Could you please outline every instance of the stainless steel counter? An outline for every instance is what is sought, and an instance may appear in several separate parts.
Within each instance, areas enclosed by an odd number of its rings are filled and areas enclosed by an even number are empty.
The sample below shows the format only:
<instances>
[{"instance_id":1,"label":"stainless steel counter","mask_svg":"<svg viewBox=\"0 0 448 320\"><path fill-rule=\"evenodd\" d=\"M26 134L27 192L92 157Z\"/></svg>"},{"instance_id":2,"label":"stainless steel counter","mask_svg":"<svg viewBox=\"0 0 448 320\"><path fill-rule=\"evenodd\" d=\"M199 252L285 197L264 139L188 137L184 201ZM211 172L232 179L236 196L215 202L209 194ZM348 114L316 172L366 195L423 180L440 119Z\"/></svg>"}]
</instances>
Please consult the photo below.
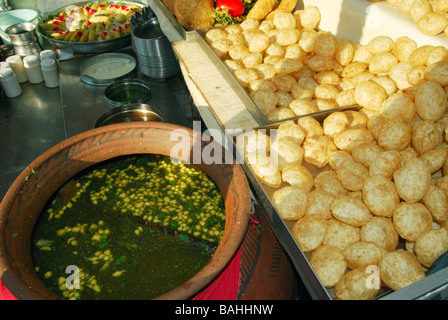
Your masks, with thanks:
<instances>
[{"instance_id":1,"label":"stainless steel counter","mask_svg":"<svg viewBox=\"0 0 448 320\"><path fill-rule=\"evenodd\" d=\"M113 108L105 100L103 95L105 87L97 87L86 84L79 79L79 67L85 57L59 61L60 87L51 89L45 87L43 83L35 85L28 83L22 84L23 94L16 98L8 98L2 93L0 100L0 200L3 198L10 186L23 169L37 157L56 144L74 135L93 128L99 117ZM181 74L165 81L151 80L136 70L132 76L143 79L151 86L152 96L147 103L159 109L164 115L166 121L184 126L191 127L193 119L198 120L192 107L192 99Z\"/></svg>"}]
</instances>

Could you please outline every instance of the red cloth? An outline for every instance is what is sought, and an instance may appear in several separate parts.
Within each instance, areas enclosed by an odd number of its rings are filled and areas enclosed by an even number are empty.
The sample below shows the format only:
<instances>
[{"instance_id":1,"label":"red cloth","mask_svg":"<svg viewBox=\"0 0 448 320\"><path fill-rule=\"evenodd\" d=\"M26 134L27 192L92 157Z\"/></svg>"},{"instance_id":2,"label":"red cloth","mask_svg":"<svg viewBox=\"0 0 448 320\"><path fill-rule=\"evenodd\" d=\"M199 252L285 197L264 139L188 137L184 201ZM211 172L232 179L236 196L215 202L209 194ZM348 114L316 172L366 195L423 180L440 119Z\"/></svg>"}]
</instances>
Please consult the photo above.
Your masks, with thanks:
<instances>
[{"instance_id":1,"label":"red cloth","mask_svg":"<svg viewBox=\"0 0 448 320\"><path fill-rule=\"evenodd\" d=\"M215 281L193 298L193 300L237 300L238 290L240 283L241 276L240 272L241 254L241 247L240 247L228 265Z\"/></svg>"},{"instance_id":2,"label":"red cloth","mask_svg":"<svg viewBox=\"0 0 448 320\"><path fill-rule=\"evenodd\" d=\"M240 279L241 248L240 247L223 272L218 277L215 281L193 298L193 300L236 300L237 298ZM0 279L0 300L17 300L4 285Z\"/></svg>"},{"instance_id":3,"label":"red cloth","mask_svg":"<svg viewBox=\"0 0 448 320\"><path fill-rule=\"evenodd\" d=\"M0 300L17 300L4 285L0 279Z\"/></svg>"}]
</instances>

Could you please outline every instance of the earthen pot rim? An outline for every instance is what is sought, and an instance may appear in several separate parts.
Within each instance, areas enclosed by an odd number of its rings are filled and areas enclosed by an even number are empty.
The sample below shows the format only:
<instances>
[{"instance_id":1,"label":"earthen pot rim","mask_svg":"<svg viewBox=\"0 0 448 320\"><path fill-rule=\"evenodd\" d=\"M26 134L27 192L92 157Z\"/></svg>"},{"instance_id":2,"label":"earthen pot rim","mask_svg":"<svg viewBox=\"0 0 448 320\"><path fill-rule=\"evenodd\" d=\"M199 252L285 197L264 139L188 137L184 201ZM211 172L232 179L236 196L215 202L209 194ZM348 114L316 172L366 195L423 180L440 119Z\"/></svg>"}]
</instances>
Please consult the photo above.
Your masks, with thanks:
<instances>
[{"instance_id":1,"label":"earthen pot rim","mask_svg":"<svg viewBox=\"0 0 448 320\"><path fill-rule=\"evenodd\" d=\"M20 299L58 299L46 288L35 288L29 283L38 284L44 287L34 270L27 270L22 266L18 266L16 262L24 261L29 267L31 259L30 248L26 246L30 242L32 229L43 206L60 187L73 176L91 165L120 156L145 153L165 154L170 146L167 134L177 130L186 137L190 136L190 142L201 143L201 150L206 145L217 142L200 141L201 133L193 131L192 129L172 124L159 122L129 122L109 125L89 130L67 139L49 149L34 160L15 180L0 203L0 278L13 295ZM210 262L192 278L180 286L155 299L190 299L208 285L223 271L238 249L243 239L248 224L251 205L250 187L244 172L238 163L225 164L199 164L215 181L221 189L226 205L226 229L222 240ZM15 225L33 224L27 227L28 233L12 238ZM233 213L227 213L229 204L235 209ZM44 190L51 183L51 190ZM214 177L220 177L221 181L217 181ZM22 241L22 245L17 245L17 241ZM55 170L52 166L58 165ZM160 149L160 153L154 151Z\"/></svg>"}]
</instances>

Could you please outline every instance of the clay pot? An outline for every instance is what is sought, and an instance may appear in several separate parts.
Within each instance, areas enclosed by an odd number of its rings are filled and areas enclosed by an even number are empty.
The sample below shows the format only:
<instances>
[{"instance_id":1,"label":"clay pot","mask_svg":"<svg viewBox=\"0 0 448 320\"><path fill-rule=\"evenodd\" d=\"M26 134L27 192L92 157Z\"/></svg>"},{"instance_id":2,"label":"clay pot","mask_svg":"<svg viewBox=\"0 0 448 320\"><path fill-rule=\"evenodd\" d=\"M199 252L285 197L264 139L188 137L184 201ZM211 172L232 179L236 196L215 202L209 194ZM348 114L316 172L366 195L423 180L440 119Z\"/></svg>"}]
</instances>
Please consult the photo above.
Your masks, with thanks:
<instances>
[{"instance_id":1,"label":"clay pot","mask_svg":"<svg viewBox=\"0 0 448 320\"><path fill-rule=\"evenodd\" d=\"M2 281L17 299L59 299L39 279L34 269L31 254L31 239L34 226L37 219L47 202L57 190L74 176L90 166L119 156L135 154L157 154L170 156L170 152L173 147L186 147L187 152L178 158L184 161L194 159L194 150L202 150L205 146L216 142L203 142L200 133L176 125L156 122L135 122L110 125L87 131L62 142L47 151L30 164L19 176L11 186L0 205L0 276ZM218 164L214 163L206 165L207 160L204 156L200 164L190 161L206 172L217 184L225 200L226 222L223 238L210 262L192 278L177 288L156 299L189 299L214 280L226 266L233 256L241 243L247 228L251 204L249 184L242 169L238 164ZM213 148L224 159L223 149ZM175 129L177 140L169 138Z\"/></svg>"}]
</instances>

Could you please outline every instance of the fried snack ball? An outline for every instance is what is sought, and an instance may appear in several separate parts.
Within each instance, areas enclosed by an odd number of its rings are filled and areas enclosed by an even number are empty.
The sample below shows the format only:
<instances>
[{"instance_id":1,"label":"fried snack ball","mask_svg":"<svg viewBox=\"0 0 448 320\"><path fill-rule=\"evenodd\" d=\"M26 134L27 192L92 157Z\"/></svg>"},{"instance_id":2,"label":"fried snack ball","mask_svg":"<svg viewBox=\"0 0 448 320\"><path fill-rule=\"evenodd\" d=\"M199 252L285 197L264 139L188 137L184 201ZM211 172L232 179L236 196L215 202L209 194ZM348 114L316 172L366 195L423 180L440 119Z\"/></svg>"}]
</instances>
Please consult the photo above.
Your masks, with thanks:
<instances>
[{"instance_id":1,"label":"fried snack ball","mask_svg":"<svg viewBox=\"0 0 448 320\"><path fill-rule=\"evenodd\" d=\"M393 48L394 42L390 37L386 36L377 36L372 39L369 42L366 46L367 50L374 55L378 54L383 53L391 52Z\"/></svg>"},{"instance_id":2,"label":"fried snack ball","mask_svg":"<svg viewBox=\"0 0 448 320\"><path fill-rule=\"evenodd\" d=\"M241 60L250 53L249 48L245 45L233 45L229 48L229 52L228 53L231 59L232 58L234 60Z\"/></svg>"},{"instance_id":3,"label":"fried snack ball","mask_svg":"<svg viewBox=\"0 0 448 320\"><path fill-rule=\"evenodd\" d=\"M361 240L360 235L360 228L349 225L338 220L334 218L328 219L328 231L323 243L324 244L337 247L338 249L343 250L350 244Z\"/></svg>"},{"instance_id":4,"label":"fried snack ball","mask_svg":"<svg viewBox=\"0 0 448 320\"><path fill-rule=\"evenodd\" d=\"M265 51L268 47L270 43L270 41L268 35L267 35L261 31L260 30L261 33L253 35L248 42L248 47L250 52L256 52L260 53Z\"/></svg>"},{"instance_id":5,"label":"fried snack ball","mask_svg":"<svg viewBox=\"0 0 448 320\"><path fill-rule=\"evenodd\" d=\"M297 120L297 124L301 126L304 130L306 134L307 137L314 137L321 136L324 134L323 129L320 123L314 118L310 116L306 116L308 117L302 117Z\"/></svg>"},{"instance_id":6,"label":"fried snack ball","mask_svg":"<svg viewBox=\"0 0 448 320\"><path fill-rule=\"evenodd\" d=\"M319 168L322 168L328 164L329 158L330 155L337 150L334 144L328 136L319 136L315 137L307 137L303 143L304 159L307 163L311 164Z\"/></svg>"},{"instance_id":7,"label":"fried snack ball","mask_svg":"<svg viewBox=\"0 0 448 320\"><path fill-rule=\"evenodd\" d=\"M269 121L274 122L291 118L295 116L294 112L291 109L287 108L281 108L277 107L273 109L272 109L266 116Z\"/></svg>"},{"instance_id":8,"label":"fried snack ball","mask_svg":"<svg viewBox=\"0 0 448 320\"><path fill-rule=\"evenodd\" d=\"M283 137L290 137L294 139L298 145L301 145L306 137L306 133L302 127L293 121L289 120L279 125L279 126L276 133L276 139L280 139Z\"/></svg>"},{"instance_id":9,"label":"fried snack ball","mask_svg":"<svg viewBox=\"0 0 448 320\"><path fill-rule=\"evenodd\" d=\"M331 212L334 217L338 220L351 226L360 227L366 224L372 217L371 213L362 200L353 197L347 196L337 196L333 201L331 205Z\"/></svg>"},{"instance_id":10,"label":"fried snack ball","mask_svg":"<svg viewBox=\"0 0 448 320\"><path fill-rule=\"evenodd\" d=\"M306 53L300 48L298 44L293 44L285 48L285 53L284 57L287 58L293 58L303 62L304 61L306 57Z\"/></svg>"},{"instance_id":11,"label":"fried snack ball","mask_svg":"<svg viewBox=\"0 0 448 320\"><path fill-rule=\"evenodd\" d=\"M435 63L428 66L425 71L425 77L427 80L436 82L440 85L443 86L447 86L448 84L448 61L440 61Z\"/></svg>"},{"instance_id":12,"label":"fried snack ball","mask_svg":"<svg viewBox=\"0 0 448 320\"><path fill-rule=\"evenodd\" d=\"M316 39L314 45L314 53L318 55L320 55L327 58L331 58L334 56L339 40L338 42L337 38L330 34L326 33L320 33Z\"/></svg>"},{"instance_id":13,"label":"fried snack ball","mask_svg":"<svg viewBox=\"0 0 448 320\"><path fill-rule=\"evenodd\" d=\"M389 218L381 217L374 216L367 224L361 227L360 234L360 239L363 241L373 242L374 243L388 251L393 251L397 247L399 240L399 235L395 229L393 222Z\"/></svg>"},{"instance_id":14,"label":"fried snack ball","mask_svg":"<svg viewBox=\"0 0 448 320\"><path fill-rule=\"evenodd\" d=\"M304 156L304 151L300 145L296 142L294 138L290 137L283 137L279 139L274 139L271 144L270 148L270 152L271 158L277 158L279 169L281 172L283 168L287 163L297 162L295 163L301 164Z\"/></svg>"},{"instance_id":15,"label":"fried snack ball","mask_svg":"<svg viewBox=\"0 0 448 320\"><path fill-rule=\"evenodd\" d=\"M339 133L343 131L348 127L349 123L349 121L345 113L340 111L332 112L328 117L327 116L323 122L323 126L324 134L329 136L333 136L334 134Z\"/></svg>"},{"instance_id":16,"label":"fried snack ball","mask_svg":"<svg viewBox=\"0 0 448 320\"><path fill-rule=\"evenodd\" d=\"M379 111L380 115L381 115L386 119L392 119L398 117L402 118L405 121L409 122L413 120L416 114L416 108L413 100L406 94L401 91L398 91L387 98L383 103Z\"/></svg>"},{"instance_id":17,"label":"fried snack ball","mask_svg":"<svg viewBox=\"0 0 448 320\"><path fill-rule=\"evenodd\" d=\"M336 171L346 165L345 162L353 163L354 159L351 153L345 151L339 150L337 150L330 155L329 160L329 166L335 171Z\"/></svg>"},{"instance_id":18,"label":"fried snack ball","mask_svg":"<svg viewBox=\"0 0 448 320\"><path fill-rule=\"evenodd\" d=\"M381 260L379 264L380 276L381 278L388 287L395 291L399 290L424 278L425 277L425 273L415 255L402 249L400 249L386 253Z\"/></svg>"},{"instance_id":19,"label":"fried snack ball","mask_svg":"<svg viewBox=\"0 0 448 320\"><path fill-rule=\"evenodd\" d=\"M432 45L425 45L418 47L409 57L408 62L411 66L426 65L427 60L430 54L434 48Z\"/></svg>"},{"instance_id":20,"label":"fried snack ball","mask_svg":"<svg viewBox=\"0 0 448 320\"><path fill-rule=\"evenodd\" d=\"M372 242L364 241L358 241L348 245L342 252L347 262L348 268L353 269L360 268L364 268L364 269L370 265L378 265L382 257L387 251L383 248Z\"/></svg>"},{"instance_id":21,"label":"fried snack ball","mask_svg":"<svg viewBox=\"0 0 448 320\"><path fill-rule=\"evenodd\" d=\"M295 162L296 163L288 163L283 166L281 174L282 180L287 183L293 186L301 187L307 192L311 191L314 184L314 179L312 174L307 168L300 164Z\"/></svg>"},{"instance_id":22,"label":"fried snack ball","mask_svg":"<svg viewBox=\"0 0 448 320\"><path fill-rule=\"evenodd\" d=\"M343 186L346 190L353 191L361 191L365 181L369 176L369 170L361 164L356 162L350 163L346 162L336 170L337 177L341 182Z\"/></svg>"},{"instance_id":23,"label":"fried snack ball","mask_svg":"<svg viewBox=\"0 0 448 320\"><path fill-rule=\"evenodd\" d=\"M208 30L205 35L205 39L206 39L208 43L212 43L217 40L222 39L226 39L228 35L228 33L226 30L218 28L213 28L209 30Z\"/></svg>"},{"instance_id":24,"label":"fried snack ball","mask_svg":"<svg viewBox=\"0 0 448 320\"><path fill-rule=\"evenodd\" d=\"M358 268L349 271L341 278L335 286L335 300L370 300L374 298L379 293L379 288L372 286L366 286L367 282L370 280L371 274L366 272L366 268Z\"/></svg>"},{"instance_id":25,"label":"fried snack ball","mask_svg":"<svg viewBox=\"0 0 448 320\"><path fill-rule=\"evenodd\" d=\"M405 149L411 143L412 137L412 128L410 124L399 117L387 120L381 127L378 133L377 142L384 150L396 150L400 151Z\"/></svg>"},{"instance_id":26,"label":"fried snack ball","mask_svg":"<svg viewBox=\"0 0 448 320\"><path fill-rule=\"evenodd\" d=\"M270 136L266 134L266 130L249 130L242 134L237 137L236 145L239 151L244 155L251 153L257 153L265 155L268 155L270 150Z\"/></svg>"},{"instance_id":27,"label":"fried snack ball","mask_svg":"<svg viewBox=\"0 0 448 320\"><path fill-rule=\"evenodd\" d=\"M430 65L441 61L445 61L448 60L448 49L444 46L436 46L429 55L427 61L427 66L431 66Z\"/></svg>"},{"instance_id":28,"label":"fried snack ball","mask_svg":"<svg viewBox=\"0 0 448 320\"><path fill-rule=\"evenodd\" d=\"M314 113L319 111L315 102L307 99L294 99L289 105L289 107L293 112L296 116L306 115L309 114Z\"/></svg>"},{"instance_id":29,"label":"fried snack ball","mask_svg":"<svg viewBox=\"0 0 448 320\"><path fill-rule=\"evenodd\" d=\"M290 92L293 85L297 83L297 82L293 76L284 74L285 75L275 75L271 80L275 85L279 91Z\"/></svg>"},{"instance_id":30,"label":"fried snack ball","mask_svg":"<svg viewBox=\"0 0 448 320\"><path fill-rule=\"evenodd\" d=\"M436 82L432 81L427 81L418 86L415 97L415 101L416 111L419 116L424 120L430 120L435 121L441 118L445 112L447 108L447 96L444 90L441 85Z\"/></svg>"},{"instance_id":31,"label":"fried snack ball","mask_svg":"<svg viewBox=\"0 0 448 320\"><path fill-rule=\"evenodd\" d=\"M448 19L444 13L436 12L428 12L421 17L417 22L417 26L422 33L432 36L438 35L444 31L448 25Z\"/></svg>"},{"instance_id":32,"label":"fried snack ball","mask_svg":"<svg viewBox=\"0 0 448 320\"><path fill-rule=\"evenodd\" d=\"M228 53L229 49L233 44L231 40L227 39L218 39L214 41L210 44L210 45L212 49L219 57L223 57L224 56Z\"/></svg>"},{"instance_id":33,"label":"fried snack ball","mask_svg":"<svg viewBox=\"0 0 448 320\"><path fill-rule=\"evenodd\" d=\"M388 52L385 52L373 55L371 60L369 64L369 71L372 73L377 74L381 74L388 73L394 65L398 63L398 60L392 53Z\"/></svg>"},{"instance_id":34,"label":"fried snack ball","mask_svg":"<svg viewBox=\"0 0 448 320\"><path fill-rule=\"evenodd\" d=\"M215 20L213 16L214 4L213 0L198 0L194 1L182 0L176 0L174 4L174 13L176 17L180 24L188 30L191 31L198 28L203 28L212 26Z\"/></svg>"},{"instance_id":35,"label":"fried snack ball","mask_svg":"<svg viewBox=\"0 0 448 320\"><path fill-rule=\"evenodd\" d=\"M291 94L283 91L277 91L276 93L278 97L278 100L277 107L284 108L288 108L291 102L294 100Z\"/></svg>"},{"instance_id":36,"label":"fried snack ball","mask_svg":"<svg viewBox=\"0 0 448 320\"><path fill-rule=\"evenodd\" d=\"M424 267L429 268L433 265L436 259L443 253L448 250L448 232L446 228L440 227L441 228L429 230L425 232L415 241L414 246L414 252L418 260Z\"/></svg>"},{"instance_id":37,"label":"fried snack ball","mask_svg":"<svg viewBox=\"0 0 448 320\"><path fill-rule=\"evenodd\" d=\"M370 168L371 165L377 156L384 152L383 148L374 142L364 142L353 147L351 154L354 160L359 163L363 165L367 168Z\"/></svg>"},{"instance_id":38,"label":"fried snack ball","mask_svg":"<svg viewBox=\"0 0 448 320\"><path fill-rule=\"evenodd\" d=\"M282 46L286 47L293 44L297 43L300 37L300 32L298 29L294 28L286 28L284 29L280 29L276 31L275 36L275 41Z\"/></svg>"},{"instance_id":39,"label":"fried snack ball","mask_svg":"<svg viewBox=\"0 0 448 320\"><path fill-rule=\"evenodd\" d=\"M320 189L325 191L335 196L346 195L347 195L347 191L343 186L339 179L338 180L337 175L335 171L323 171L316 176L314 180L316 189Z\"/></svg>"},{"instance_id":40,"label":"fried snack ball","mask_svg":"<svg viewBox=\"0 0 448 320\"><path fill-rule=\"evenodd\" d=\"M249 165L252 169L254 173L261 182L266 185L275 188L279 188L282 182L281 174L275 161L271 159L267 156L259 153L248 153L246 157Z\"/></svg>"},{"instance_id":41,"label":"fried snack ball","mask_svg":"<svg viewBox=\"0 0 448 320\"><path fill-rule=\"evenodd\" d=\"M258 75L260 79L271 80L276 74L274 66L268 63L262 63L254 67L257 71Z\"/></svg>"},{"instance_id":42,"label":"fried snack ball","mask_svg":"<svg viewBox=\"0 0 448 320\"><path fill-rule=\"evenodd\" d=\"M427 208L421 203L410 203L402 202L397 206L393 212L393 221L395 228L401 237L406 240L413 242L417 240L420 235L424 232L431 229L432 225L432 218L431 214Z\"/></svg>"},{"instance_id":43,"label":"fried snack ball","mask_svg":"<svg viewBox=\"0 0 448 320\"><path fill-rule=\"evenodd\" d=\"M401 199L402 199L409 203L414 203L423 199L427 192L431 183L431 174L423 159L416 158L415 159L411 159L400 168L395 171L393 175L397 191Z\"/></svg>"},{"instance_id":44,"label":"fried snack ball","mask_svg":"<svg viewBox=\"0 0 448 320\"><path fill-rule=\"evenodd\" d=\"M405 62L399 62L392 67L388 75L395 83L398 89L400 90L404 90L409 89L412 85L409 81L408 76L413 67L407 63Z\"/></svg>"},{"instance_id":45,"label":"fried snack ball","mask_svg":"<svg viewBox=\"0 0 448 320\"><path fill-rule=\"evenodd\" d=\"M324 239L327 233L328 225L327 220L322 219L312 216L307 216L298 220L294 225L291 231L292 235L303 252L310 252L315 250L322 245Z\"/></svg>"},{"instance_id":46,"label":"fried snack ball","mask_svg":"<svg viewBox=\"0 0 448 320\"><path fill-rule=\"evenodd\" d=\"M315 272L325 288L331 288L335 286L337 282L341 279L345 272L347 267L344 257L340 249L332 246L326 245L322 245L311 253L310 263Z\"/></svg>"},{"instance_id":47,"label":"fried snack ball","mask_svg":"<svg viewBox=\"0 0 448 320\"><path fill-rule=\"evenodd\" d=\"M352 152L353 148L363 143L369 142L373 142L374 138L371 133L367 128L349 128L333 135L333 139L336 146L341 150L349 152Z\"/></svg>"},{"instance_id":48,"label":"fried snack ball","mask_svg":"<svg viewBox=\"0 0 448 320\"><path fill-rule=\"evenodd\" d=\"M394 184L391 180L379 175L374 175L366 179L362 191L362 195L364 203L373 215L383 217L391 217L395 209L400 202L400 200Z\"/></svg>"},{"instance_id":49,"label":"fried snack ball","mask_svg":"<svg viewBox=\"0 0 448 320\"><path fill-rule=\"evenodd\" d=\"M445 223L448 219L448 199L447 194L444 190L439 187L435 185L431 185L428 191L423 199L423 203L431 214L433 221L439 224Z\"/></svg>"},{"instance_id":50,"label":"fried snack ball","mask_svg":"<svg viewBox=\"0 0 448 320\"><path fill-rule=\"evenodd\" d=\"M409 58L413 51L417 50L417 43L413 40L406 36L402 36L395 40L394 45L393 43L392 53L397 57L400 62L407 62Z\"/></svg>"},{"instance_id":51,"label":"fried snack ball","mask_svg":"<svg viewBox=\"0 0 448 320\"><path fill-rule=\"evenodd\" d=\"M401 161L400 152L396 150L389 150L383 152L376 157L371 164L369 168L369 173L371 176L375 175L379 175L387 179L391 180L395 171L401 167Z\"/></svg>"},{"instance_id":52,"label":"fried snack ball","mask_svg":"<svg viewBox=\"0 0 448 320\"><path fill-rule=\"evenodd\" d=\"M242 60L242 62L245 68L249 68L247 69L253 68L262 63L263 59L263 57L262 53L256 52L252 52L245 56Z\"/></svg>"},{"instance_id":53,"label":"fried snack ball","mask_svg":"<svg viewBox=\"0 0 448 320\"><path fill-rule=\"evenodd\" d=\"M250 90L253 91L264 90L268 90L274 92L278 89L276 87L271 81L264 79L257 79L255 80L250 82L249 87Z\"/></svg>"},{"instance_id":54,"label":"fried snack ball","mask_svg":"<svg viewBox=\"0 0 448 320\"><path fill-rule=\"evenodd\" d=\"M245 30L254 29L258 29L260 25L260 23L258 19L255 19L246 17L246 18L240 25L240 26L243 30L243 33Z\"/></svg>"},{"instance_id":55,"label":"fried snack ball","mask_svg":"<svg viewBox=\"0 0 448 320\"><path fill-rule=\"evenodd\" d=\"M432 9L431 5L428 0L416 0L411 4L409 14L411 18L414 22L418 22L419 19L427 13L432 11Z\"/></svg>"},{"instance_id":56,"label":"fried snack ball","mask_svg":"<svg viewBox=\"0 0 448 320\"><path fill-rule=\"evenodd\" d=\"M305 216L313 216L317 218L326 220L331 219L332 216L330 208L331 208L331 204L335 196L325 190L319 189L313 189L308 195L308 205L305 211Z\"/></svg>"},{"instance_id":57,"label":"fried snack ball","mask_svg":"<svg viewBox=\"0 0 448 320\"><path fill-rule=\"evenodd\" d=\"M440 124L430 120L423 120L416 124L413 130L412 137L412 145L415 150L418 154L422 154L431 150L435 149L443 140L442 132L442 127Z\"/></svg>"},{"instance_id":58,"label":"fried snack ball","mask_svg":"<svg viewBox=\"0 0 448 320\"><path fill-rule=\"evenodd\" d=\"M292 74L298 72L303 68L303 64L300 60L293 58L283 58L276 62L274 66L277 74L281 75Z\"/></svg>"},{"instance_id":59,"label":"fried snack ball","mask_svg":"<svg viewBox=\"0 0 448 320\"><path fill-rule=\"evenodd\" d=\"M326 56L317 55L313 55L309 58L305 62L309 69L315 72L317 72L330 71L334 69L335 65L334 61L330 58L324 57Z\"/></svg>"},{"instance_id":60,"label":"fried snack ball","mask_svg":"<svg viewBox=\"0 0 448 320\"><path fill-rule=\"evenodd\" d=\"M244 69L245 67L242 62L238 60L227 59L225 60L224 61L225 65L233 72L237 70Z\"/></svg>"},{"instance_id":61,"label":"fried snack ball","mask_svg":"<svg viewBox=\"0 0 448 320\"><path fill-rule=\"evenodd\" d=\"M305 52L308 53L312 53L314 50L314 43L317 37L318 37L318 33L314 30L308 29L304 29L299 39L298 44L301 49Z\"/></svg>"},{"instance_id":62,"label":"fried snack ball","mask_svg":"<svg viewBox=\"0 0 448 320\"><path fill-rule=\"evenodd\" d=\"M352 42L348 41L341 41L337 46L334 55L335 60L342 66L345 66L352 62L352 61L354 57L355 49Z\"/></svg>"},{"instance_id":63,"label":"fried snack ball","mask_svg":"<svg viewBox=\"0 0 448 320\"><path fill-rule=\"evenodd\" d=\"M250 96L259 109L266 115L273 109L277 106L278 102L278 97L275 92L273 92L269 90L260 90L250 93ZM235 72L242 71L240 70L239 70Z\"/></svg>"},{"instance_id":64,"label":"fried snack ball","mask_svg":"<svg viewBox=\"0 0 448 320\"><path fill-rule=\"evenodd\" d=\"M290 12L277 12L273 17L273 22L276 28L279 29L296 28L297 23L296 19L292 13Z\"/></svg>"},{"instance_id":65,"label":"fried snack ball","mask_svg":"<svg viewBox=\"0 0 448 320\"><path fill-rule=\"evenodd\" d=\"M315 6L309 5L310 6L306 6L303 10L299 10L293 13L299 16L300 25L305 29L315 29L319 24L321 20L321 14L319 9Z\"/></svg>"},{"instance_id":66,"label":"fried snack ball","mask_svg":"<svg viewBox=\"0 0 448 320\"><path fill-rule=\"evenodd\" d=\"M373 81L364 81L356 85L354 97L356 102L361 106L367 109L376 111L380 110L381 106L388 96L386 90L382 86L377 83Z\"/></svg>"},{"instance_id":67,"label":"fried snack ball","mask_svg":"<svg viewBox=\"0 0 448 320\"><path fill-rule=\"evenodd\" d=\"M430 150L422 154L421 157L424 161L431 173L432 174L436 173L439 170L444 166L448 157L448 148L444 147L437 147L436 149Z\"/></svg>"},{"instance_id":68,"label":"fried snack ball","mask_svg":"<svg viewBox=\"0 0 448 320\"><path fill-rule=\"evenodd\" d=\"M274 205L281 217L285 220L298 220L304 216L308 201L308 197L307 192L301 188L293 186L287 186L277 190L273 193L272 198Z\"/></svg>"}]
</instances>

